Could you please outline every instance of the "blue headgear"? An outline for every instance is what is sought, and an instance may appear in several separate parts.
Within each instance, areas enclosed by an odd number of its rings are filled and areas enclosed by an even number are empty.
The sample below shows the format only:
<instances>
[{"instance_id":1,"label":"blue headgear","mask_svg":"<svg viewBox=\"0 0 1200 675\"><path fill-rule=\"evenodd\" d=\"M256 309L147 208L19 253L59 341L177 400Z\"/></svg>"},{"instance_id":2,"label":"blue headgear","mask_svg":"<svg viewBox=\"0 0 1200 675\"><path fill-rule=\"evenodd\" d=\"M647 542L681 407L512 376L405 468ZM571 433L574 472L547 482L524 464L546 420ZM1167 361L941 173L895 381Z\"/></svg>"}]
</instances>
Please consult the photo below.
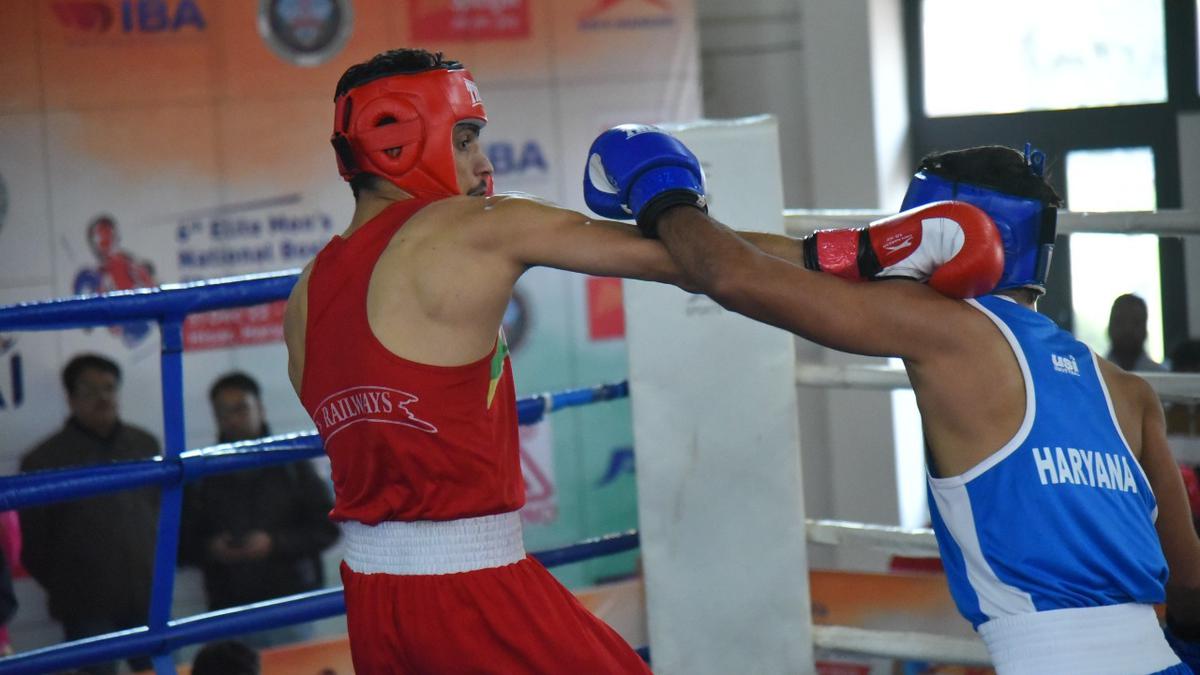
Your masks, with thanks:
<instances>
[{"instance_id":1,"label":"blue headgear","mask_svg":"<svg viewBox=\"0 0 1200 675\"><path fill-rule=\"evenodd\" d=\"M1016 196L977 184L947 179L927 169L916 173L909 186L901 206L902 211L935 201L954 200L970 203L985 211L995 222L1003 240L1005 265L1001 278L994 290L1026 287L1044 293L1051 259L1056 229L1056 207L1039 199ZM1034 175L1043 177L1045 156L1041 151L1031 149L1031 144L1025 145L1025 161Z\"/></svg>"}]
</instances>

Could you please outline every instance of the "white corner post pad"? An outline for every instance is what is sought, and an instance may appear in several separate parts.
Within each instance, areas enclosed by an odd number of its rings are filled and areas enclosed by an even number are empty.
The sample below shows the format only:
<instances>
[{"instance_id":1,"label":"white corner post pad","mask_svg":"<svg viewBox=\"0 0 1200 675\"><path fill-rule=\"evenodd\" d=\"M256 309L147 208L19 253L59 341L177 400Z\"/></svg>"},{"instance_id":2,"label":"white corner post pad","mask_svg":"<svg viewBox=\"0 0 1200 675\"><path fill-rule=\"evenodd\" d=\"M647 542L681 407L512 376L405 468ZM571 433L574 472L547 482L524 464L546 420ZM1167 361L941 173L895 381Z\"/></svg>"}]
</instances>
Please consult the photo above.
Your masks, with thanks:
<instances>
[{"instance_id":1,"label":"white corner post pad","mask_svg":"<svg viewBox=\"0 0 1200 675\"><path fill-rule=\"evenodd\" d=\"M641 536L651 654L655 672L664 675L790 674L814 672L795 374L794 336L725 310L705 296L692 295L668 285L625 280L624 290ZM708 181L711 214L735 229L784 232L777 121L766 116L722 122L702 122L669 128L701 159Z\"/></svg>"}]
</instances>

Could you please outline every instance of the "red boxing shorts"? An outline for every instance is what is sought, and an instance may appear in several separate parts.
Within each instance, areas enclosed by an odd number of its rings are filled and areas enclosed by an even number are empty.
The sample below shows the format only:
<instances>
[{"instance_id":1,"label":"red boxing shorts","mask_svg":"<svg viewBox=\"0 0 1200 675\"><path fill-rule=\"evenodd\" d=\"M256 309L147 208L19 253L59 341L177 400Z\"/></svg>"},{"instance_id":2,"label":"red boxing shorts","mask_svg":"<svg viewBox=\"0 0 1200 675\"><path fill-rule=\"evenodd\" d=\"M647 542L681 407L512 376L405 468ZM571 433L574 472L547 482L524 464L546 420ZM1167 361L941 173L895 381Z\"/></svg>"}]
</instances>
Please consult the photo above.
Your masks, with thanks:
<instances>
[{"instance_id":1,"label":"red boxing shorts","mask_svg":"<svg viewBox=\"0 0 1200 675\"><path fill-rule=\"evenodd\" d=\"M353 664L361 675L492 673L517 674L603 674L650 673L649 668L614 630L591 613L537 561L522 554L515 562L502 562L513 555L511 524L514 514L427 524L439 530L433 540L420 533L414 542L411 528L426 523L384 523L374 528L355 523L346 528L346 560L341 567ZM464 546L473 565L503 564L457 572ZM420 553L398 556L392 555L401 550ZM430 569L455 569L449 573L436 573Z\"/></svg>"}]
</instances>

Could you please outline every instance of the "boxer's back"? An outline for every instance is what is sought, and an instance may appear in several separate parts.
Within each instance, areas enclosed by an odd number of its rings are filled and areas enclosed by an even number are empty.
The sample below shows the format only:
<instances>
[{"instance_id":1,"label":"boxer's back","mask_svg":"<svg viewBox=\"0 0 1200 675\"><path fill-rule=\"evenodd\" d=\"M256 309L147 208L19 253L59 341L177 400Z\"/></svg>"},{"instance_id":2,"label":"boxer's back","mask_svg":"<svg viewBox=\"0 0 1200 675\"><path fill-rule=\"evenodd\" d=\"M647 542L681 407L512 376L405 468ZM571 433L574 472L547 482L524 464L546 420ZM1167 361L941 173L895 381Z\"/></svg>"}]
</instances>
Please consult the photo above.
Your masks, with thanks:
<instances>
[{"instance_id":1,"label":"boxer's back","mask_svg":"<svg viewBox=\"0 0 1200 675\"><path fill-rule=\"evenodd\" d=\"M408 360L433 366L451 366L474 362L492 349L515 282L524 270L496 250L481 246L480 228L504 229L504 212L494 213L478 198L462 197L439 200L418 210L391 238L374 266L367 297L367 315L373 335L390 351ZM285 338L289 353L289 375L298 394L305 361L305 339L310 263L290 297L285 318ZM342 238L354 237L359 228L370 222L370 218L352 225Z\"/></svg>"},{"instance_id":2,"label":"boxer's back","mask_svg":"<svg viewBox=\"0 0 1200 675\"><path fill-rule=\"evenodd\" d=\"M905 361L916 394L937 476L956 476L964 473L989 457L1017 433L1025 417L1026 393L1021 367L1006 337L993 323L967 303L951 301L937 321L945 329L947 346L935 354ZM1144 381L1119 369L1104 359L1098 359L1100 373L1110 396L1118 424L1133 456L1140 459L1142 455L1143 425L1148 406L1157 405L1157 400ZM1067 406L1077 403L1064 401Z\"/></svg>"},{"instance_id":3,"label":"boxer's back","mask_svg":"<svg viewBox=\"0 0 1200 675\"><path fill-rule=\"evenodd\" d=\"M459 220L444 220L445 213L462 214L422 200L399 200L330 241L316 257L289 309L305 308L303 331L290 310L287 336L294 351L299 341L311 358L292 373L301 399L323 440L331 461L335 495L332 519L374 525L384 521L446 520L514 512L524 503L518 458L515 395L506 344L497 334L506 295L487 291L504 281L496 270L500 266L460 245ZM479 353L467 351L483 334L487 343Z\"/></svg>"}]
</instances>

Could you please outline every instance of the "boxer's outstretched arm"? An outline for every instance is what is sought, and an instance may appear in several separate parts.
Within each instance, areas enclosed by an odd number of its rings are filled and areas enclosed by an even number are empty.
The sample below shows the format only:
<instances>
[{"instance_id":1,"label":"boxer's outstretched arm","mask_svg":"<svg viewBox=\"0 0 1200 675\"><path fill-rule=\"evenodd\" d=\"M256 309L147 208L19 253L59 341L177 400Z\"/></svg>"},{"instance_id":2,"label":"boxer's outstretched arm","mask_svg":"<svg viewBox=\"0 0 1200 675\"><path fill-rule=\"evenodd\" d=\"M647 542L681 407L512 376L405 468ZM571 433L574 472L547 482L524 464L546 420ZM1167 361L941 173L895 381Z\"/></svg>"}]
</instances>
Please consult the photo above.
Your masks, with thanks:
<instances>
[{"instance_id":1,"label":"boxer's outstretched arm","mask_svg":"<svg viewBox=\"0 0 1200 675\"><path fill-rule=\"evenodd\" d=\"M471 242L478 248L501 252L523 267L544 266L600 276L614 276L670 283L691 290L695 289L659 241L644 238L633 225L592 217L536 199L502 195L490 199L473 217L474 223L467 230ZM785 236L762 233L745 233L754 243L772 255L800 262L803 254L802 242Z\"/></svg>"},{"instance_id":2,"label":"boxer's outstretched arm","mask_svg":"<svg viewBox=\"0 0 1200 675\"><path fill-rule=\"evenodd\" d=\"M973 312L966 304L943 297L928 287L915 282L900 280L871 284L858 284L809 270L758 250L736 233L695 208L680 206L667 211L658 220L659 236L681 269L696 287L728 309L787 330L828 347L860 354L898 356L919 363L926 355L943 354L960 347L954 326L959 317Z\"/></svg>"}]
</instances>

